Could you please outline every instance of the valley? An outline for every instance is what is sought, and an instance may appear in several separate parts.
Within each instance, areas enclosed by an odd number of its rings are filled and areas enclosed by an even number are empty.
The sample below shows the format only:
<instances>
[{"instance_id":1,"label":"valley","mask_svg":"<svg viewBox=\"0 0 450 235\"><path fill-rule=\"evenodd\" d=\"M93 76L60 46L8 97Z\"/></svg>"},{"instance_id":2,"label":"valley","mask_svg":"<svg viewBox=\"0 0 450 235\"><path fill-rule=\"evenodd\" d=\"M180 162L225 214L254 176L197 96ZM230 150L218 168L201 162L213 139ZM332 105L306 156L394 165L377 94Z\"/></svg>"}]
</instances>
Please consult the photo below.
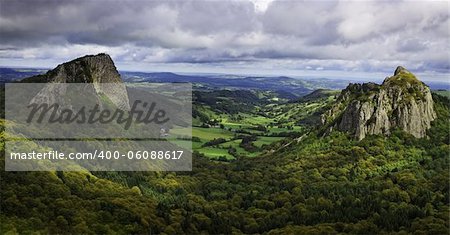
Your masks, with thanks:
<instances>
[{"instance_id":1,"label":"valley","mask_svg":"<svg viewBox=\"0 0 450 235\"><path fill-rule=\"evenodd\" d=\"M192 149L206 158L223 161L233 161L240 157L255 157L272 151L282 145L282 140L298 138L320 125L320 117L326 109L328 109L348 82L344 80L320 79L314 80L296 79L285 77L253 77L222 75L180 75L173 73L120 72L125 82L137 84L145 82L155 83L192 82L194 89L193 98ZM35 75L45 70L39 69L2 69L0 73L0 77L6 80L16 80L31 75ZM173 129L170 133L175 136L184 136L185 129ZM450 91L439 89L432 92L445 96L450 96ZM183 140L178 143L183 146ZM436 87L443 87L441 83Z\"/></svg>"},{"instance_id":2,"label":"valley","mask_svg":"<svg viewBox=\"0 0 450 235\"><path fill-rule=\"evenodd\" d=\"M239 91L222 91L194 92L195 97L193 114L194 118L192 134L194 138L193 149L206 157L223 160L231 160L241 157L254 157L275 150L278 141L288 138L297 138L312 130L314 126L319 124L321 112L335 99L336 91L318 91L311 96L290 100L277 97L270 92L238 90ZM236 97L235 93L240 93Z\"/></svg>"},{"instance_id":3,"label":"valley","mask_svg":"<svg viewBox=\"0 0 450 235\"><path fill-rule=\"evenodd\" d=\"M284 77L275 78L271 77L250 77L215 75L215 77L207 76L190 76L171 73L150 73L122 72L123 81L137 85L144 82L162 83L181 82L192 82L194 89L193 98L192 149L206 158L223 161L233 161L240 157L255 157L273 150L279 146L278 142L287 138L297 138L310 131L316 125L320 124L320 115L327 108L340 92L336 89L343 87L346 82L341 80L322 79L324 80L303 80ZM5 69L0 76L10 81L20 79L27 76L39 74L42 70L27 69L23 70ZM174 129L169 133L175 136L183 136L186 130L180 129ZM183 140L178 143L183 146Z\"/></svg>"},{"instance_id":4,"label":"valley","mask_svg":"<svg viewBox=\"0 0 450 235\"><path fill-rule=\"evenodd\" d=\"M279 90L238 88L213 88L200 83L194 85L192 108L192 128L173 128L168 131L169 138L177 139L177 145L193 146L192 171L46 171L26 172L0 171L1 200L0 231L8 233L93 234L289 234L446 234L449 230L449 187L446 183L449 177L449 150L450 100L446 97L447 91L432 92L413 75L406 70L395 74L382 85L368 84L350 84L343 91L321 88L315 90L293 89L288 94ZM412 116L400 114L413 112L419 115L429 115L430 121L420 126L427 137L417 138L407 126L418 121ZM386 113L371 108L376 100L395 118L391 123L406 123L396 126L380 122ZM87 80L100 79L89 74L79 72L90 68L86 66L73 69ZM29 78L34 81L51 80L56 78L50 74ZM5 167L4 145L2 145L0 166ZM12 137L3 130L0 136L4 142ZM72 83L70 74L56 77ZM37 143L28 140L28 149L36 149ZM358 134L361 129L368 130L362 139ZM102 146L98 141L92 141L91 146ZM178 138L188 135L192 129L191 139ZM115 71L93 71L97 73L115 73ZM123 147L137 148L138 144ZM139 87L140 83L134 82L134 87Z\"/></svg>"}]
</instances>

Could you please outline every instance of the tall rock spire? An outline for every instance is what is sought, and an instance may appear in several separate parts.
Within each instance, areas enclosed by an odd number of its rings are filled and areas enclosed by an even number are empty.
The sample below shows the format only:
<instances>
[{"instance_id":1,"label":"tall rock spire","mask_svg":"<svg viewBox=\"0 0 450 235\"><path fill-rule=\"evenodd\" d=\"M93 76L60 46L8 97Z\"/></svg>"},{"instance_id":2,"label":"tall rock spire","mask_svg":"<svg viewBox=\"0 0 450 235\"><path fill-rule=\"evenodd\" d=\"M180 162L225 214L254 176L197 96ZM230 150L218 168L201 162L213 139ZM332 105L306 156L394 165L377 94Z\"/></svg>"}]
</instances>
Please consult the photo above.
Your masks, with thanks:
<instances>
[{"instance_id":1,"label":"tall rock spire","mask_svg":"<svg viewBox=\"0 0 450 235\"><path fill-rule=\"evenodd\" d=\"M377 134L380 135L389 135L394 128L399 128L409 133L418 138L426 137L426 132L431 126L431 122L436 118L436 114L434 110L434 104L429 87L417 79L414 75L400 65L395 71L393 76L386 78L381 86L373 83L355 84L351 84L345 89L341 93L337 100L335 105L322 116L322 123L327 126L328 132L335 129L353 134L358 141L369 135Z\"/></svg>"}]
</instances>

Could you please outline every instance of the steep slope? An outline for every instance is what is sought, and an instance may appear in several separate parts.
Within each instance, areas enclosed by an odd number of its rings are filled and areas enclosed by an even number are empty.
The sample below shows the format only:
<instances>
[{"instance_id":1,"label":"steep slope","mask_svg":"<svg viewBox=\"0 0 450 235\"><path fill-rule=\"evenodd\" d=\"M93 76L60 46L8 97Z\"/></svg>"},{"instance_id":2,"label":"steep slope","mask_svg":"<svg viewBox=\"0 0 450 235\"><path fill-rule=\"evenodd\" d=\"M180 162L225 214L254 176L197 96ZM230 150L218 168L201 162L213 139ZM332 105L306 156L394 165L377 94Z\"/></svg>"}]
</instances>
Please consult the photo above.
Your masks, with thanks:
<instances>
[{"instance_id":1,"label":"steep slope","mask_svg":"<svg viewBox=\"0 0 450 235\"><path fill-rule=\"evenodd\" d=\"M93 83L96 93L105 95L118 107L124 110L130 110L129 102L125 87L122 83L122 80L110 56L103 53L95 55L88 55L59 65L54 69L47 72L46 74L34 76L20 80L24 83ZM39 100L46 101L52 98L48 95L56 93L60 94L65 92L65 88L60 86L48 86L35 97L35 101Z\"/></svg>"},{"instance_id":2,"label":"steep slope","mask_svg":"<svg viewBox=\"0 0 450 235\"><path fill-rule=\"evenodd\" d=\"M29 77L22 80L22 82L35 83L49 83L53 82L66 83L118 83L122 82L120 76L110 56L104 53L101 53L96 55L87 55L73 60L59 65L54 69L47 72L46 74Z\"/></svg>"},{"instance_id":3,"label":"steep slope","mask_svg":"<svg viewBox=\"0 0 450 235\"><path fill-rule=\"evenodd\" d=\"M434 110L434 104L429 87L417 79L414 75L404 68L399 66L395 71L393 76L386 78L381 85L373 83L355 84L351 84L345 89L341 93L332 109L326 112L322 117L322 123L328 126L327 133L335 129L353 134L357 140L363 139L368 135L376 134L389 135L392 129L397 128L401 129L409 133L418 138L426 137L426 132L430 127L430 123L436 118L436 114Z\"/></svg>"}]
</instances>

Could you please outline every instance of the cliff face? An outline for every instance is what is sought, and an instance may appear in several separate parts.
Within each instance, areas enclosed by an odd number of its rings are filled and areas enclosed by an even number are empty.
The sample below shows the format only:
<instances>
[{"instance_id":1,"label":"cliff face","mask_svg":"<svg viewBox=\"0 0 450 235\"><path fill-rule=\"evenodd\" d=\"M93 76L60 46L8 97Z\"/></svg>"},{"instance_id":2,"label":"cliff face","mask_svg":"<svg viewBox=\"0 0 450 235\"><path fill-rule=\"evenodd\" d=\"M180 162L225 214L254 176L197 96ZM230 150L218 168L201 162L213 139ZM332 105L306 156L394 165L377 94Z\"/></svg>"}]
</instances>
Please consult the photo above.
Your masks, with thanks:
<instances>
[{"instance_id":1,"label":"cliff face","mask_svg":"<svg viewBox=\"0 0 450 235\"><path fill-rule=\"evenodd\" d=\"M130 110L129 102L125 86L122 82L121 78L110 56L106 54L102 53L97 55L88 55L59 65L54 69L49 71L45 74L31 77L23 79L21 82L30 83L93 83L95 91L98 95L103 94L111 100L111 102L121 109L126 110ZM49 94L57 94L65 93L65 88L61 86L47 86L34 99L35 102L43 101L52 101Z\"/></svg>"},{"instance_id":2,"label":"cliff face","mask_svg":"<svg viewBox=\"0 0 450 235\"><path fill-rule=\"evenodd\" d=\"M119 74L112 60L109 55L102 53L97 55L87 55L59 65L54 69L49 71L45 74L31 77L23 79L22 82L27 82L31 83L35 82L40 83L52 83L50 82L59 83L118 83L122 82Z\"/></svg>"},{"instance_id":3,"label":"cliff face","mask_svg":"<svg viewBox=\"0 0 450 235\"><path fill-rule=\"evenodd\" d=\"M402 67L398 67L395 71L394 76L386 78L381 86L373 83L357 84L351 84L345 89L344 89L333 107L322 116L322 123L328 126L328 132L334 129L350 133L360 140L369 135L375 134L388 135L393 128L399 128L409 133L418 138L426 137L426 132L430 127L431 123L436 117L434 106L430 90L425 84L420 81L411 73Z\"/></svg>"}]
</instances>

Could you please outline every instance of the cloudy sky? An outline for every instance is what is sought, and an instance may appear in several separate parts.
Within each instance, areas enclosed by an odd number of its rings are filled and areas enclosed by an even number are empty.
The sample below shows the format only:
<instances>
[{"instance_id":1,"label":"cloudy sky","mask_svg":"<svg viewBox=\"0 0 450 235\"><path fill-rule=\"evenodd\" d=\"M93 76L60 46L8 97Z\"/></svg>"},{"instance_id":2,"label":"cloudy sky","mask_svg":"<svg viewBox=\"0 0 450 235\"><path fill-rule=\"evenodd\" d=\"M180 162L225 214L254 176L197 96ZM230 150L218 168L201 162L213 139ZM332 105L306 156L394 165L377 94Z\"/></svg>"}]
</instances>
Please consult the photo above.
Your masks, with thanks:
<instances>
[{"instance_id":1,"label":"cloudy sky","mask_svg":"<svg viewBox=\"0 0 450 235\"><path fill-rule=\"evenodd\" d=\"M183 1L130 1L112 0L88 1L0 0L0 66L53 67L60 63L87 54L105 52L111 55L120 70L150 71L244 73L289 75L336 74L390 74L399 64L428 78L447 79L450 73L449 53L450 49L449 32L450 22L448 1L297 1L248 0L210 1L191 0Z\"/></svg>"}]
</instances>

